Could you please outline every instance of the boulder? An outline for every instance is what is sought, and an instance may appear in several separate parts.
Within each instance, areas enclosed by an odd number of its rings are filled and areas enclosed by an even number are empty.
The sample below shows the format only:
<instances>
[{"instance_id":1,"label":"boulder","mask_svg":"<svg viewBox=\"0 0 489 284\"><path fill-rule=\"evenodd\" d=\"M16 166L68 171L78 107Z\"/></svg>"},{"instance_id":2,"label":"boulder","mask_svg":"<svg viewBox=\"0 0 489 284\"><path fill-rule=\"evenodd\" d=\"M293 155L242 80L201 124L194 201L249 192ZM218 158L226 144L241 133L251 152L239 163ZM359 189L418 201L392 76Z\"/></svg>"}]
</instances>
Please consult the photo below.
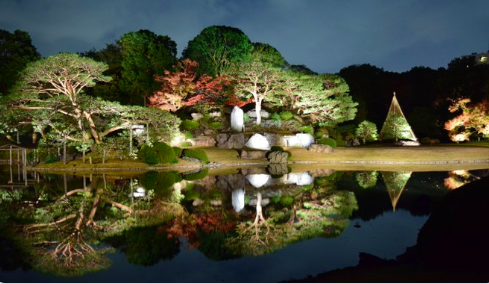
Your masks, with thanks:
<instances>
[{"instance_id":1,"label":"boulder","mask_svg":"<svg viewBox=\"0 0 489 284\"><path fill-rule=\"evenodd\" d=\"M213 147L216 145L216 141L214 138L207 136L200 136L190 139L189 140L190 144L191 142L193 146L202 147Z\"/></svg>"},{"instance_id":2,"label":"boulder","mask_svg":"<svg viewBox=\"0 0 489 284\"><path fill-rule=\"evenodd\" d=\"M280 176L284 175L288 173L288 169L286 164L284 163L280 164L269 164L267 168L267 172L271 175L274 176Z\"/></svg>"},{"instance_id":3,"label":"boulder","mask_svg":"<svg viewBox=\"0 0 489 284\"><path fill-rule=\"evenodd\" d=\"M261 113L261 118L263 119L265 118L269 118L270 114L266 111L265 110L261 110L260 115ZM254 118L256 118L257 117L256 112L255 110L250 110L252 111L247 112L248 116Z\"/></svg>"},{"instance_id":4,"label":"boulder","mask_svg":"<svg viewBox=\"0 0 489 284\"><path fill-rule=\"evenodd\" d=\"M219 133L217 136L217 146L218 148L231 149L241 149L243 148L245 144L245 140L244 135L243 133L235 134Z\"/></svg>"},{"instance_id":5,"label":"boulder","mask_svg":"<svg viewBox=\"0 0 489 284\"><path fill-rule=\"evenodd\" d=\"M307 133L297 133L296 135L300 142L302 147L306 148L310 146L310 145L314 143L314 138L311 134Z\"/></svg>"},{"instance_id":6,"label":"boulder","mask_svg":"<svg viewBox=\"0 0 489 284\"><path fill-rule=\"evenodd\" d=\"M234 131L239 132L243 132L244 128L244 117L243 110L237 106L235 106L232 111L231 114L231 127Z\"/></svg>"},{"instance_id":7,"label":"boulder","mask_svg":"<svg viewBox=\"0 0 489 284\"><path fill-rule=\"evenodd\" d=\"M272 133L265 133L264 135L270 145L279 146L283 147L286 146L285 140L283 136L278 134Z\"/></svg>"},{"instance_id":8,"label":"boulder","mask_svg":"<svg viewBox=\"0 0 489 284\"><path fill-rule=\"evenodd\" d=\"M193 120L198 121L202 118L203 118L203 115L199 113L192 113L191 116Z\"/></svg>"},{"instance_id":9,"label":"boulder","mask_svg":"<svg viewBox=\"0 0 489 284\"><path fill-rule=\"evenodd\" d=\"M241 158L244 159L265 159L266 157L266 151L252 151L242 150L241 153Z\"/></svg>"},{"instance_id":10,"label":"boulder","mask_svg":"<svg viewBox=\"0 0 489 284\"><path fill-rule=\"evenodd\" d=\"M314 152L317 153L330 153L334 152L334 150L331 146L327 145L317 144L313 144L309 146L308 151Z\"/></svg>"},{"instance_id":11,"label":"boulder","mask_svg":"<svg viewBox=\"0 0 489 284\"><path fill-rule=\"evenodd\" d=\"M216 185L218 189L225 190L233 190L239 188L244 188L246 183L245 177L241 174L230 174L228 175L223 175L217 176L217 181Z\"/></svg>"},{"instance_id":12,"label":"boulder","mask_svg":"<svg viewBox=\"0 0 489 284\"><path fill-rule=\"evenodd\" d=\"M287 152L277 151L273 151L275 152L271 152L268 156L268 159L269 163L274 164L286 164L288 159L288 154Z\"/></svg>"},{"instance_id":13,"label":"boulder","mask_svg":"<svg viewBox=\"0 0 489 284\"><path fill-rule=\"evenodd\" d=\"M264 150L270 150L270 145L268 141L263 135L256 133L245 143L245 146L253 149Z\"/></svg>"}]
</instances>

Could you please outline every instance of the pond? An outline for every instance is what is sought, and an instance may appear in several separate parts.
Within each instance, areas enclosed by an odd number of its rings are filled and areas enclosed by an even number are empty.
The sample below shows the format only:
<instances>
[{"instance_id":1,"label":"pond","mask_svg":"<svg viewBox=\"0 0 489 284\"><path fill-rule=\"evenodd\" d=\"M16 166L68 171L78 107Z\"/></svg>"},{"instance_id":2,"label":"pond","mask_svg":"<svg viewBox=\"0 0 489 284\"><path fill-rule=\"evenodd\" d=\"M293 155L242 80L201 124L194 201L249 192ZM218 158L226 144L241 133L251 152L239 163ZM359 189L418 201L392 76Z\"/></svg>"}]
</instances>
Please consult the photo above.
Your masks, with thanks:
<instances>
[{"instance_id":1,"label":"pond","mask_svg":"<svg viewBox=\"0 0 489 284\"><path fill-rule=\"evenodd\" d=\"M406 251L407 247L415 245L420 228L425 224L433 208L447 193L464 184L488 175L488 169L466 171L462 170L446 172L335 171L330 169L314 169L298 172L286 167L272 168L247 168L213 172L206 169L198 172L169 172L76 174L42 174L3 167L0 173L0 281L5 282L274 282L301 278L336 269L357 265L360 251L386 259L392 259Z\"/></svg>"}]
</instances>

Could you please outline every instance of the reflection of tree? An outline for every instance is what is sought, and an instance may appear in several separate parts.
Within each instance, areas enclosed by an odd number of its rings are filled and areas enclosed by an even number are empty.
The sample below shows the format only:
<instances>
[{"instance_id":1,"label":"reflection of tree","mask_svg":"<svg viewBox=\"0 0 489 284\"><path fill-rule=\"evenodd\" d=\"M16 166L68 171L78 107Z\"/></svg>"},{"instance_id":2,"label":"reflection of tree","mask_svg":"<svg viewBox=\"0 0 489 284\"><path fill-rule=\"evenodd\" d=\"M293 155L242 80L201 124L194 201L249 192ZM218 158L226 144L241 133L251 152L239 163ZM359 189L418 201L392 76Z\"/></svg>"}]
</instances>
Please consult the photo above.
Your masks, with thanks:
<instances>
[{"instance_id":1,"label":"reflection of tree","mask_svg":"<svg viewBox=\"0 0 489 284\"><path fill-rule=\"evenodd\" d=\"M265 218L262 206L256 206L256 214L252 222L246 222L240 223L237 227L238 236L229 240L227 245L234 249L240 254L260 255L271 252L284 247L291 243L310 238L319 236L330 237L338 236L349 225L348 218L352 212L358 208L354 194L346 191L335 191L337 192L326 191L327 193L321 197L317 196L313 199L304 202L301 198L296 199L295 204L292 204L292 210L285 209L268 212L268 218ZM259 194L257 194L258 199L261 199Z\"/></svg>"},{"instance_id":2,"label":"reflection of tree","mask_svg":"<svg viewBox=\"0 0 489 284\"><path fill-rule=\"evenodd\" d=\"M463 170L456 170L448 173L449 177L444 179L444 183L445 187L451 190L457 189L458 188L474 180L478 179L480 178L476 176L467 171Z\"/></svg>"},{"instance_id":3,"label":"reflection of tree","mask_svg":"<svg viewBox=\"0 0 489 284\"><path fill-rule=\"evenodd\" d=\"M376 171L364 171L362 172L356 172L355 175L356 180L359 186L365 189L368 188L374 187L377 183L378 172Z\"/></svg>"},{"instance_id":4,"label":"reflection of tree","mask_svg":"<svg viewBox=\"0 0 489 284\"><path fill-rule=\"evenodd\" d=\"M393 210L395 212L396 206L403 191L408 181L411 176L412 172L382 172L382 176L388 191L388 193L392 203Z\"/></svg>"}]
</instances>

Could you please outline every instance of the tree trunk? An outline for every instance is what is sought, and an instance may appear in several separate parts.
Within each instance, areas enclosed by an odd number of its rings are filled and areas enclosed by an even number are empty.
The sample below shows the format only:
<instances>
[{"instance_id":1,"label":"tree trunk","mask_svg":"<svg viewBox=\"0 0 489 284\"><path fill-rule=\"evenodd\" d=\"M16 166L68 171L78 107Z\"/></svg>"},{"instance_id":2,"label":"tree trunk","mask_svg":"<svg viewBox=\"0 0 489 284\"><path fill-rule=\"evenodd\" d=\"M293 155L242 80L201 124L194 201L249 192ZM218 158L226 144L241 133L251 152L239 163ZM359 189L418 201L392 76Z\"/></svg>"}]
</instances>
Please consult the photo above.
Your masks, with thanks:
<instances>
[{"instance_id":1,"label":"tree trunk","mask_svg":"<svg viewBox=\"0 0 489 284\"><path fill-rule=\"evenodd\" d=\"M256 120L256 125L260 125L261 123L261 98L260 100L259 98L254 100L256 101L255 104Z\"/></svg>"}]
</instances>

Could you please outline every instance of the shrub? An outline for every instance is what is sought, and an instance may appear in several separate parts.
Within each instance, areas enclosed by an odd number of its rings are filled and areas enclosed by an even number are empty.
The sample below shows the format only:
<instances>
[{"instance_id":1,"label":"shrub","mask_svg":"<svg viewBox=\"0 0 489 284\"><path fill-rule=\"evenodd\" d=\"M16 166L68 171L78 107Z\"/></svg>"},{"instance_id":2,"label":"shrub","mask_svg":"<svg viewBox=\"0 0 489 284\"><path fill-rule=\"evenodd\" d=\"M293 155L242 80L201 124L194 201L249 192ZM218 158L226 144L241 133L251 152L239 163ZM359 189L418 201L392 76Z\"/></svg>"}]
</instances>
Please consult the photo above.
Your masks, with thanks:
<instances>
[{"instance_id":1,"label":"shrub","mask_svg":"<svg viewBox=\"0 0 489 284\"><path fill-rule=\"evenodd\" d=\"M285 150L280 146L272 146L270 150L272 152L278 151L282 152Z\"/></svg>"},{"instance_id":2,"label":"shrub","mask_svg":"<svg viewBox=\"0 0 489 284\"><path fill-rule=\"evenodd\" d=\"M212 122L209 124L209 128L216 130L222 127L223 125L223 123L218 121L214 122Z\"/></svg>"},{"instance_id":3,"label":"shrub","mask_svg":"<svg viewBox=\"0 0 489 284\"><path fill-rule=\"evenodd\" d=\"M372 122L365 120L358 125L358 126L355 131L356 136L360 139L362 140L363 144L365 144L365 142L378 140L378 136L376 124Z\"/></svg>"},{"instance_id":4,"label":"shrub","mask_svg":"<svg viewBox=\"0 0 489 284\"><path fill-rule=\"evenodd\" d=\"M308 125L304 126L302 126L301 129L302 132L312 134L310 135L314 135L314 128L312 126Z\"/></svg>"},{"instance_id":5,"label":"shrub","mask_svg":"<svg viewBox=\"0 0 489 284\"><path fill-rule=\"evenodd\" d=\"M284 111L280 112L280 118L283 120L289 120L293 118L293 113L289 111Z\"/></svg>"},{"instance_id":6,"label":"shrub","mask_svg":"<svg viewBox=\"0 0 489 284\"><path fill-rule=\"evenodd\" d=\"M336 140L336 146L339 147L346 147L346 143L345 141L340 139L336 139L335 142Z\"/></svg>"},{"instance_id":7,"label":"shrub","mask_svg":"<svg viewBox=\"0 0 489 284\"><path fill-rule=\"evenodd\" d=\"M181 147L190 147L193 145L189 142L183 142L182 144L181 142Z\"/></svg>"},{"instance_id":8,"label":"shrub","mask_svg":"<svg viewBox=\"0 0 489 284\"><path fill-rule=\"evenodd\" d=\"M337 144L335 140L331 138L323 138L319 140L318 141L319 144L328 145L333 148L336 148Z\"/></svg>"},{"instance_id":9,"label":"shrub","mask_svg":"<svg viewBox=\"0 0 489 284\"><path fill-rule=\"evenodd\" d=\"M185 139L190 139L194 138L193 134L191 132L187 131L185 133Z\"/></svg>"},{"instance_id":10,"label":"shrub","mask_svg":"<svg viewBox=\"0 0 489 284\"><path fill-rule=\"evenodd\" d=\"M45 163L48 164L58 162L58 158L56 156L49 154L45 159Z\"/></svg>"},{"instance_id":11,"label":"shrub","mask_svg":"<svg viewBox=\"0 0 489 284\"><path fill-rule=\"evenodd\" d=\"M183 149L178 147L173 147L173 148L175 155L177 158L182 156Z\"/></svg>"},{"instance_id":12,"label":"shrub","mask_svg":"<svg viewBox=\"0 0 489 284\"><path fill-rule=\"evenodd\" d=\"M158 155L153 147L146 144L144 144L141 148L138 153L138 158L149 165L153 165L157 164L161 162Z\"/></svg>"},{"instance_id":13,"label":"shrub","mask_svg":"<svg viewBox=\"0 0 489 284\"><path fill-rule=\"evenodd\" d=\"M178 160L172 147L162 142L157 142L153 144L153 147L158 157L159 157L160 163L164 164L173 163L178 163Z\"/></svg>"},{"instance_id":14,"label":"shrub","mask_svg":"<svg viewBox=\"0 0 489 284\"><path fill-rule=\"evenodd\" d=\"M199 126L199 121L191 120L183 120L181 124L181 129L184 130L194 130L198 128Z\"/></svg>"},{"instance_id":15,"label":"shrub","mask_svg":"<svg viewBox=\"0 0 489 284\"><path fill-rule=\"evenodd\" d=\"M315 134L314 132L314 137L318 139L322 138L324 135L324 133L322 132L316 132Z\"/></svg>"},{"instance_id":16,"label":"shrub","mask_svg":"<svg viewBox=\"0 0 489 284\"><path fill-rule=\"evenodd\" d=\"M270 117L271 120L276 121L281 121L281 118L279 114L277 113L272 113Z\"/></svg>"},{"instance_id":17,"label":"shrub","mask_svg":"<svg viewBox=\"0 0 489 284\"><path fill-rule=\"evenodd\" d=\"M249 121L250 119L249 115L245 113L243 117L243 119L245 123Z\"/></svg>"},{"instance_id":18,"label":"shrub","mask_svg":"<svg viewBox=\"0 0 489 284\"><path fill-rule=\"evenodd\" d=\"M427 137L423 137L420 142L422 144L430 144L431 142L431 138Z\"/></svg>"},{"instance_id":19,"label":"shrub","mask_svg":"<svg viewBox=\"0 0 489 284\"><path fill-rule=\"evenodd\" d=\"M293 197L289 196L282 196L280 200L280 204L285 207L286 207L290 206L293 202L294 201Z\"/></svg>"},{"instance_id":20,"label":"shrub","mask_svg":"<svg viewBox=\"0 0 489 284\"><path fill-rule=\"evenodd\" d=\"M209 160L206 154L203 150L199 149L185 149L183 152L183 156L190 158L195 158L199 160L203 163L205 164L209 163Z\"/></svg>"},{"instance_id":21,"label":"shrub","mask_svg":"<svg viewBox=\"0 0 489 284\"><path fill-rule=\"evenodd\" d=\"M206 168L204 168L198 172L186 174L183 175L183 179L187 180L188 181L199 180L205 178L208 174L208 169Z\"/></svg>"}]
</instances>

